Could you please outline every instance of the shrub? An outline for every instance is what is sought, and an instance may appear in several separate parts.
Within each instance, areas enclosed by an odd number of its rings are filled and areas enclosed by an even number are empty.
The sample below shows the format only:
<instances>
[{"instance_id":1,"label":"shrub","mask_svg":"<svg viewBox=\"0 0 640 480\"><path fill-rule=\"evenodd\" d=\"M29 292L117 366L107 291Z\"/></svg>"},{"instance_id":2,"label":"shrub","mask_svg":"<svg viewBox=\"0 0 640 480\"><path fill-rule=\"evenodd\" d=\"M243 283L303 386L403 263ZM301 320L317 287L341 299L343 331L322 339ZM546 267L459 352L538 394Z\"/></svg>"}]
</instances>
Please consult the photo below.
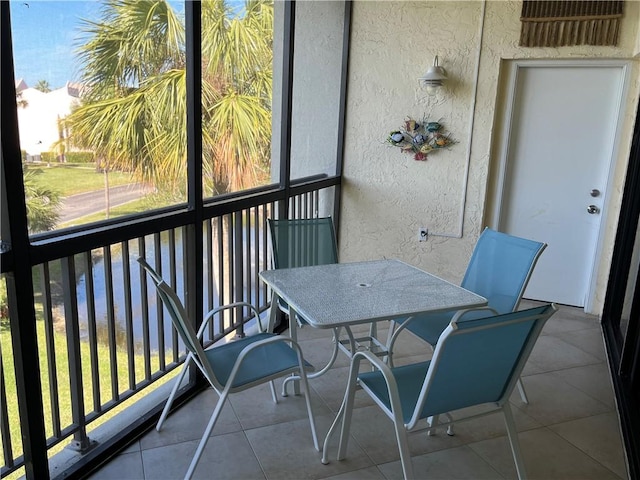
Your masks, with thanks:
<instances>
[{"instance_id":1,"label":"shrub","mask_svg":"<svg viewBox=\"0 0 640 480\"><path fill-rule=\"evenodd\" d=\"M52 163L57 160L56 159L56 154L55 156L54 152L48 151L45 151L41 152L41 161L47 163Z\"/></svg>"},{"instance_id":2,"label":"shrub","mask_svg":"<svg viewBox=\"0 0 640 480\"><path fill-rule=\"evenodd\" d=\"M69 163L92 163L95 161L94 157L94 153L90 151L76 151L72 152L66 152L65 155L66 161Z\"/></svg>"},{"instance_id":3,"label":"shrub","mask_svg":"<svg viewBox=\"0 0 640 480\"><path fill-rule=\"evenodd\" d=\"M34 180L33 176L37 174L35 170L24 170L24 184L26 200L27 217L29 232L32 233L47 231L54 229L58 221L59 217L58 211L61 205L61 197L59 192L53 189L43 186L38 185Z\"/></svg>"}]
</instances>

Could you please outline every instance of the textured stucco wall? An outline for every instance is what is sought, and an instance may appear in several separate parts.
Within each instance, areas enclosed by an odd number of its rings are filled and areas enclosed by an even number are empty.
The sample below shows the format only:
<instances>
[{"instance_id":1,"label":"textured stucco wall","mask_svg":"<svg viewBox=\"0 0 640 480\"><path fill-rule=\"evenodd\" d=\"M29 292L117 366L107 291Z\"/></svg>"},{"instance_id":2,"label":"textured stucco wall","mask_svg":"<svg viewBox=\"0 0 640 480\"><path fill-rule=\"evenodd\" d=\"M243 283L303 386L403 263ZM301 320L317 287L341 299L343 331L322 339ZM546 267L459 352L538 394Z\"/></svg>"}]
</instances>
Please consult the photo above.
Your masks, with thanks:
<instances>
[{"instance_id":1,"label":"textured stucco wall","mask_svg":"<svg viewBox=\"0 0 640 480\"><path fill-rule=\"evenodd\" d=\"M385 257L398 258L456 282L460 281L478 235L491 220L486 214L491 208L489 189L492 171L492 155L501 106L500 77L509 59L537 58L616 58L633 59L638 52L639 2L627 2L618 47L519 48L521 1L478 1L373 2L355 1L353 13L340 240L340 261L353 261ZM598 292L593 313L600 313L607 278L639 89L638 68L634 60L618 159L614 167L616 191L610 193L610 211L605 223L606 239L598 266ZM410 156L384 143L386 136L409 116L420 119L425 114L431 119L441 121L459 142L449 150L438 151L425 162L416 162ZM420 88L417 79L433 61L436 54L450 77L444 91L432 97ZM417 229L422 226L446 236L431 236L427 242L417 242ZM464 203L463 238L454 238L460 231L463 197ZM468 160L468 183L465 191L464 174Z\"/></svg>"}]
</instances>

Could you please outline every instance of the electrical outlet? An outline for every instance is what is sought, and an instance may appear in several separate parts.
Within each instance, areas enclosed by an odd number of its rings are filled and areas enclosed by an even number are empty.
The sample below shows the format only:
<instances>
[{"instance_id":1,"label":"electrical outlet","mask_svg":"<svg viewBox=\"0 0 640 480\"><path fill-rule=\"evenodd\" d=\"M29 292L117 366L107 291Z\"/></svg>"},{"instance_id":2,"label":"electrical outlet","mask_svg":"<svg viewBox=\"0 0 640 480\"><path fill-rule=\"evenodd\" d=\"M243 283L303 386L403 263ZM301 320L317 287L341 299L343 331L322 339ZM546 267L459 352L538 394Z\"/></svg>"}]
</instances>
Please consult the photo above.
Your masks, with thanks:
<instances>
[{"instance_id":1,"label":"electrical outlet","mask_svg":"<svg viewBox=\"0 0 640 480\"><path fill-rule=\"evenodd\" d=\"M419 242L423 242L427 241L428 235L428 229L424 227L420 227L418 230L418 240Z\"/></svg>"}]
</instances>

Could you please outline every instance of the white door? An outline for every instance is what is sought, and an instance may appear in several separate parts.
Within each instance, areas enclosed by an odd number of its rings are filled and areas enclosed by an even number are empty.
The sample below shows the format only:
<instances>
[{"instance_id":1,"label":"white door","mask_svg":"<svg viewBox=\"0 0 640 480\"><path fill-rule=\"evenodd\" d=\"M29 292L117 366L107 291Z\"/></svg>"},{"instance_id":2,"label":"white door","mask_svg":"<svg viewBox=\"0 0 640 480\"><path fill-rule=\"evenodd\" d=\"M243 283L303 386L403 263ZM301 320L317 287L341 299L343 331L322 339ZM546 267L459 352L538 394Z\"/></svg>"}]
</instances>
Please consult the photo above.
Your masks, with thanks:
<instances>
[{"instance_id":1,"label":"white door","mask_svg":"<svg viewBox=\"0 0 640 480\"><path fill-rule=\"evenodd\" d=\"M504 232L545 242L549 245L540 258L525 294L527 298L584 307L589 293L611 162L613 157L626 65L571 63L563 62L556 67L548 64L530 66L518 65L513 72L510 120L503 162L503 186L500 204L499 229Z\"/></svg>"}]
</instances>

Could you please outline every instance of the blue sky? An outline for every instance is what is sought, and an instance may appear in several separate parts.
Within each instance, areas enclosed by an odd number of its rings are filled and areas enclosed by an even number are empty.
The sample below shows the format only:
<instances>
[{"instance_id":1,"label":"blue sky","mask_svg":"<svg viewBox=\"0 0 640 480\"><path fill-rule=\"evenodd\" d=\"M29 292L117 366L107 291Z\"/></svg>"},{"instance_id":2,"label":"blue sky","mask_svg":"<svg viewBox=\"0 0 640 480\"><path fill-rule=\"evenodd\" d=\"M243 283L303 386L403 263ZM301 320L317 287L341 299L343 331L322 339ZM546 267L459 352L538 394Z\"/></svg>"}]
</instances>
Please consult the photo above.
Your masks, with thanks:
<instances>
[{"instance_id":1,"label":"blue sky","mask_svg":"<svg viewBox=\"0 0 640 480\"><path fill-rule=\"evenodd\" d=\"M40 80L46 80L52 89L63 87L67 81L78 80L80 76L74 53L81 39L81 19L95 20L99 18L101 2L94 1L11 0L11 16L15 75L17 79L23 79L31 88ZM182 2L171 2L178 11L182 12L184 8Z\"/></svg>"},{"instance_id":2,"label":"blue sky","mask_svg":"<svg viewBox=\"0 0 640 480\"><path fill-rule=\"evenodd\" d=\"M67 80L78 80L78 67L74 59L74 54L80 35L80 18L97 20L100 6L99 2L83 1L68 1L64 2L36 0L19 1L11 0L11 16L15 75L17 79L23 78L27 84L32 87L40 80L47 80L51 88L58 88L64 86Z\"/></svg>"}]
</instances>

